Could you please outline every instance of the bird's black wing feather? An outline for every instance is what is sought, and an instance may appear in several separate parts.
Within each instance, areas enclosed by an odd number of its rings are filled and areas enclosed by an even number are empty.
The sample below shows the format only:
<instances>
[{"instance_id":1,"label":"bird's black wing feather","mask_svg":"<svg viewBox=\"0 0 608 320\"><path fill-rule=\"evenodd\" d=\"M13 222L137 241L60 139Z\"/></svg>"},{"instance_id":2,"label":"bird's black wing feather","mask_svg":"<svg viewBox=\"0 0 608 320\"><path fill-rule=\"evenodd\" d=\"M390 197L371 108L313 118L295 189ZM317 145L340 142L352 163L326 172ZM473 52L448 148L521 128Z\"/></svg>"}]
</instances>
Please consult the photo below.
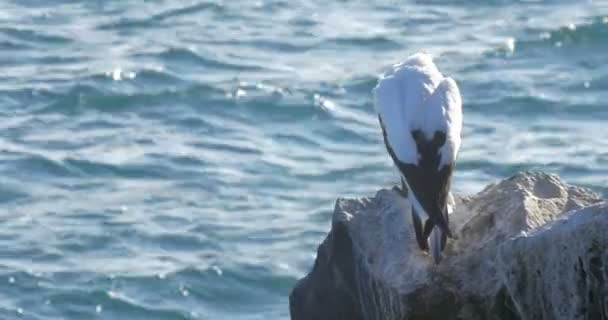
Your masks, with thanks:
<instances>
[{"instance_id":1,"label":"bird's black wing feather","mask_svg":"<svg viewBox=\"0 0 608 320\"><path fill-rule=\"evenodd\" d=\"M454 165L453 163L446 164L439 168L441 157L438 150L446 143L446 134L440 131L436 131L431 141L425 139L424 134L418 130L410 132L416 144L419 157L417 165L400 162L389 143L384 125L380 116L379 119L383 134L384 141L388 152L394 162L407 181L410 188L409 192L413 193L420 204L429 216L429 221L425 222L424 233L424 239L428 238L430 232L434 225L438 225L447 237L452 237L447 216L447 201Z\"/></svg>"}]
</instances>

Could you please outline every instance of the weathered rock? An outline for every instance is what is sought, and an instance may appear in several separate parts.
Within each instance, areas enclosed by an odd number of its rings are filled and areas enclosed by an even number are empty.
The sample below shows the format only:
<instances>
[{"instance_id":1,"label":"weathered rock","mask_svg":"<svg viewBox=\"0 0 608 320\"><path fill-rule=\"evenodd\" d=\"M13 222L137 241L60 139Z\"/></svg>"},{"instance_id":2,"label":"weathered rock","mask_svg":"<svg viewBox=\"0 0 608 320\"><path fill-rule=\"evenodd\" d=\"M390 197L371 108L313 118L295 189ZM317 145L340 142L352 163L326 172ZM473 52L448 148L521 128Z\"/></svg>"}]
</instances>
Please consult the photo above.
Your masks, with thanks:
<instances>
[{"instance_id":1,"label":"weathered rock","mask_svg":"<svg viewBox=\"0 0 608 320\"><path fill-rule=\"evenodd\" d=\"M290 296L290 311L293 320L422 319L485 319L608 319L608 203L601 203L597 195L585 189L567 185L556 176L540 173L521 173L485 189L473 197L456 197L456 209L449 219L456 238L450 241L440 264L434 265L431 258L419 250L416 244L407 202L392 191L380 190L374 198L352 199L339 199L336 204L330 233L319 247L316 261L311 272L297 283Z\"/></svg>"}]
</instances>

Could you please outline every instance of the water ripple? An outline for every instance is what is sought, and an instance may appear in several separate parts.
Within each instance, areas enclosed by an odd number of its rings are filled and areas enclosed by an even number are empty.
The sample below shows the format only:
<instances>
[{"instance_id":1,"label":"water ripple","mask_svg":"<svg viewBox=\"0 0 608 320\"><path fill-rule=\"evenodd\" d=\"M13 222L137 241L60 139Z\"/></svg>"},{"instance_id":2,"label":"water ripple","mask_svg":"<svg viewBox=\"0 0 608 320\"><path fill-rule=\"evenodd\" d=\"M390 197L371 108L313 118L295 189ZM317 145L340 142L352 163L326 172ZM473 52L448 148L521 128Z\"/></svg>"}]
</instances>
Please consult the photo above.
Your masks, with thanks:
<instances>
[{"instance_id":1,"label":"water ripple","mask_svg":"<svg viewBox=\"0 0 608 320\"><path fill-rule=\"evenodd\" d=\"M234 63L224 62L216 58L213 58L209 56L204 56L191 50L182 48L170 48L154 55L167 62L176 61L180 63L188 63L199 67L214 68L231 71L260 71L265 69L254 65L238 64Z\"/></svg>"},{"instance_id":2,"label":"water ripple","mask_svg":"<svg viewBox=\"0 0 608 320\"><path fill-rule=\"evenodd\" d=\"M6 27L0 27L0 34L15 40L23 41L27 43L35 44L52 45L63 45L68 44L73 41L68 38L62 36L49 34L49 33L38 30L34 30L18 28Z\"/></svg>"}]
</instances>

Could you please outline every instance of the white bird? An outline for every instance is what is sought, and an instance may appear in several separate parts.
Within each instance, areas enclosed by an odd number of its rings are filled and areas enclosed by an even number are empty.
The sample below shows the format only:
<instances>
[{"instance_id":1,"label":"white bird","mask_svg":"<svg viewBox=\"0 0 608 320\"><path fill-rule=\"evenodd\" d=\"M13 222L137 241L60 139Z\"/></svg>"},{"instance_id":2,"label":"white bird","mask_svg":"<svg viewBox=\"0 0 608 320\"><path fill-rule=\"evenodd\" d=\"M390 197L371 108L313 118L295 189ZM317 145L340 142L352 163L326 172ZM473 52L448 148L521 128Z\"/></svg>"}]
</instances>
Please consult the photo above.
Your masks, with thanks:
<instances>
[{"instance_id":1,"label":"white bird","mask_svg":"<svg viewBox=\"0 0 608 320\"><path fill-rule=\"evenodd\" d=\"M441 74L428 54L418 53L393 66L392 71L382 77L374 89L375 105L387 150L400 173L402 187L401 194L408 197L411 206L412 218L418 244L423 251L430 251L435 263L439 263L448 237L452 237L448 217L451 179L461 141L462 117L462 101L458 87L454 80Z\"/></svg>"}]
</instances>

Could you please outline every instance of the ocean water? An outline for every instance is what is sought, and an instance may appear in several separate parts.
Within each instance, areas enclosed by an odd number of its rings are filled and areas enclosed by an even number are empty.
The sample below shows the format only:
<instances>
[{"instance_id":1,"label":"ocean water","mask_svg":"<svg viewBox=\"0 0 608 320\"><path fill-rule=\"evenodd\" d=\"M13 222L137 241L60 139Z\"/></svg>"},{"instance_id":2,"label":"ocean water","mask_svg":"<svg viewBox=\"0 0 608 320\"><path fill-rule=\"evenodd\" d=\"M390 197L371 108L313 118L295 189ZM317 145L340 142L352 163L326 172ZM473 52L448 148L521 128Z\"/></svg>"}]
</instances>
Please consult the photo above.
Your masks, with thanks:
<instances>
[{"instance_id":1,"label":"ocean water","mask_svg":"<svg viewBox=\"0 0 608 320\"><path fill-rule=\"evenodd\" d=\"M382 143L370 93L379 75L394 63L417 51L430 52L443 72L457 79L464 99L464 138L454 183L455 191L468 194L520 170L543 170L560 174L568 181L608 194L608 1L468 1L345 1L295 0L226 1L186 0L160 1L112 0L30 1L8 0L0 2L0 299L0 319L289 319L288 294L296 281L310 270L317 246L328 230L334 201L339 196L368 196L399 181Z\"/></svg>"}]
</instances>

